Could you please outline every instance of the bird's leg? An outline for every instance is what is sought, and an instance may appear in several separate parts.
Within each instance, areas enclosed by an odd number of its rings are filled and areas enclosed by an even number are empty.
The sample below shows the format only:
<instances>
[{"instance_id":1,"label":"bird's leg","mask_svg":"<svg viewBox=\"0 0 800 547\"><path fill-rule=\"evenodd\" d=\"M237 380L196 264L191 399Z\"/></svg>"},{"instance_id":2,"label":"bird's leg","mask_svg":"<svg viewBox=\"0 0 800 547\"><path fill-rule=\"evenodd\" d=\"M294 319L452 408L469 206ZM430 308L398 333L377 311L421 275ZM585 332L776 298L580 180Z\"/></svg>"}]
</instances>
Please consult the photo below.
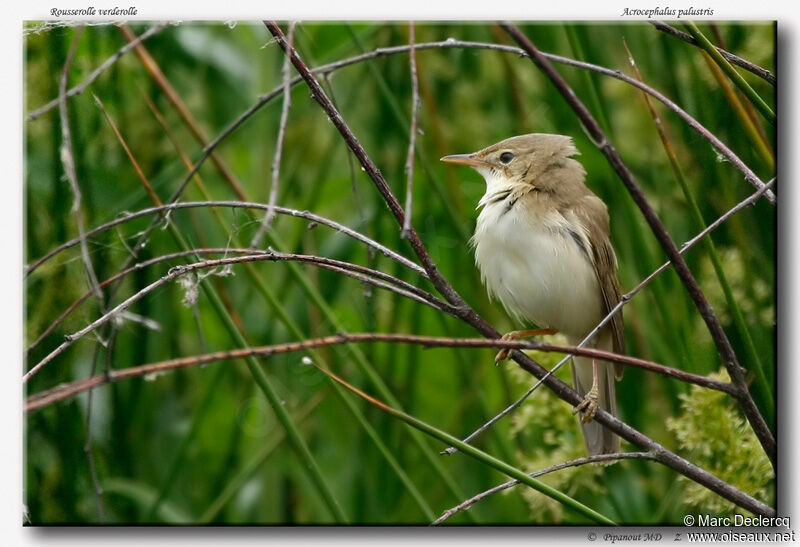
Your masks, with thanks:
<instances>
[{"instance_id":1,"label":"bird's leg","mask_svg":"<svg viewBox=\"0 0 800 547\"><path fill-rule=\"evenodd\" d=\"M548 328L542 329L522 330L516 331L512 331L503 335L501 340L520 340L537 336L557 333L556 329ZM495 358L495 364L499 364L503 360L507 359L512 349L504 348L499 351Z\"/></svg>"},{"instance_id":2,"label":"bird's leg","mask_svg":"<svg viewBox=\"0 0 800 547\"><path fill-rule=\"evenodd\" d=\"M581 412L580 422L584 424L590 421L594 418L598 407L599 387L599 363L594 359L592 360L593 374L593 379L591 388L586 394L582 402L577 405L573 410L573 414Z\"/></svg>"}]
</instances>

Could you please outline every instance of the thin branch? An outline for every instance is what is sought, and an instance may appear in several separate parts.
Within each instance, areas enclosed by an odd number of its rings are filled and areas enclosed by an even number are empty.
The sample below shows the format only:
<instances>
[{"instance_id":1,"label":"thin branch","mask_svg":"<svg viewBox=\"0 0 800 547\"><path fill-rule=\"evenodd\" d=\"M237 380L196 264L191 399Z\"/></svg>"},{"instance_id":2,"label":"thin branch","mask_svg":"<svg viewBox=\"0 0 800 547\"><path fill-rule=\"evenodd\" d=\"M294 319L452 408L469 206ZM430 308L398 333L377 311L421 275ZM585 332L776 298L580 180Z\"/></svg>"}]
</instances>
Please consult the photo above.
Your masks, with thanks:
<instances>
[{"instance_id":1,"label":"thin branch","mask_svg":"<svg viewBox=\"0 0 800 547\"><path fill-rule=\"evenodd\" d=\"M774 509L744 493L687 460L668 450L658 443L600 408L593 419L630 442L656 453L660 462L739 505L760 514L775 515ZM324 94L315 78L293 49L286 49L285 38L277 25L271 22L264 23L287 54L291 55L293 63L311 90L312 97L321 105L380 192L395 217L401 225L404 217L398 202L378 170L335 108ZM459 317L487 338L499 338L499 333L467 304L439 272L413 228L409 235L409 241L434 285L459 311ZM582 398L577 392L560 380L551 376L544 382L561 399L574 406L580 403ZM523 353L515 350L511 356L522 368L538 378L545 376L548 372L541 365Z\"/></svg>"},{"instance_id":2,"label":"thin branch","mask_svg":"<svg viewBox=\"0 0 800 547\"><path fill-rule=\"evenodd\" d=\"M494 348L513 347L531 349L551 349L544 345L531 342L498 339L492 340L480 338L470 339L461 339L385 334L365 333L361 334L342 334L316 339L259 347L250 347L190 357L183 357L160 362L112 371L108 376L100 375L69 383L62 384L51 389L30 396L26 401L25 412L31 412L108 383L130 378L147 376L154 377L175 369L206 364L219 361L229 361L249 357L267 357L278 354L306 351L321 347L357 342L399 342L421 344L427 347L490 347ZM760 514L774 515L774 510L759 501L718 479L715 478L709 488L740 505ZM663 448L654 442L653 459L665 464ZM596 350L581 349L579 353L588 355ZM693 480L697 480L692 475L680 470L675 469ZM564 347L553 347L553 351L564 351ZM474 449L468 445L464 445L461 450ZM620 359L628 359L627 356L614 356ZM461 442L456 439L448 439L448 442Z\"/></svg>"},{"instance_id":3,"label":"thin branch","mask_svg":"<svg viewBox=\"0 0 800 547\"><path fill-rule=\"evenodd\" d=\"M630 171L591 114L563 78L542 55L528 38L516 26L503 22L503 26L527 52L533 61L552 82L575 112L590 135L618 174L647 221L656 237L669 258L706 324L719 352L721 358L733 382L740 389L738 398L743 411L771 462L775 465L776 457L776 445L774 437L757 407L749 391L745 374L746 370L741 367L725 332L718 319L665 227L652 207Z\"/></svg>"},{"instance_id":4,"label":"thin branch","mask_svg":"<svg viewBox=\"0 0 800 547\"><path fill-rule=\"evenodd\" d=\"M113 119L109 114L100 98L94 93L93 98L113 131L129 160L132 164L137 175L145 190L153 203L157 206L163 205L163 203L153 188L140 166L127 143Z\"/></svg>"},{"instance_id":5,"label":"thin branch","mask_svg":"<svg viewBox=\"0 0 800 547\"><path fill-rule=\"evenodd\" d=\"M405 208L405 218L402 227L402 237L407 238L409 234L411 225L413 198L414 158L418 119L418 114L420 105L415 46L415 27L413 22L409 22L409 57L412 91L412 101L409 144L405 169L407 176L407 182Z\"/></svg>"},{"instance_id":6,"label":"thin branch","mask_svg":"<svg viewBox=\"0 0 800 547\"><path fill-rule=\"evenodd\" d=\"M70 98L80 94L100 76L104 72L114 64L126 53L142 42L156 34L168 26L168 23L160 23L148 29L133 41L125 45L112 55L96 69L80 84L73 87L67 91L59 91L59 96L55 98L41 107L31 112L27 116L27 120L32 121L59 105L60 101L64 98Z\"/></svg>"},{"instance_id":7,"label":"thin branch","mask_svg":"<svg viewBox=\"0 0 800 547\"><path fill-rule=\"evenodd\" d=\"M68 113L65 93L67 88L68 78L80 38L84 30L84 26L79 26L74 37L61 74L59 84L60 101L58 102L60 116L62 136L61 159L73 196L72 212L75 217L81 254L90 287L98 300L102 310L104 306L104 294L98 287L98 281L89 254L83 216L81 207L82 195L77 179L77 175L75 167Z\"/></svg>"},{"instance_id":8,"label":"thin branch","mask_svg":"<svg viewBox=\"0 0 800 547\"><path fill-rule=\"evenodd\" d=\"M633 459L657 461L657 459L653 453L647 452L622 452L624 453L603 454L585 457L580 458L557 464L529 474L530 477L535 478L560 470L567 468L602 462L613 462L625 459ZM479 501L499 492L518 485L519 481L515 480L511 480L480 493L449 509L443 512L441 516L431 523L431 527L439 525L456 514L469 508Z\"/></svg>"},{"instance_id":9,"label":"thin branch","mask_svg":"<svg viewBox=\"0 0 800 547\"><path fill-rule=\"evenodd\" d=\"M378 242L344 225L322 216L309 212L278 206L274 206L276 213L305 219L315 223L329 227L368 246L426 278L427 274L420 266ZM269 207L265 204L236 201L203 201L199 202L175 202L156 207L147 208L131 213L125 213L120 217L96 227L85 234L90 237L126 222L152 214L162 214L178 209L207 207L247 208L265 210ZM81 239L75 238L60 245L32 263L26 269L25 275L29 276L45 262L61 252L78 244Z\"/></svg>"},{"instance_id":10,"label":"thin branch","mask_svg":"<svg viewBox=\"0 0 800 547\"><path fill-rule=\"evenodd\" d=\"M684 22L685 28L693 35L700 47L708 53L740 90L769 122L774 125L776 122L776 116L774 112L742 76L721 54L719 51L700 30L695 23L691 21Z\"/></svg>"},{"instance_id":11,"label":"thin branch","mask_svg":"<svg viewBox=\"0 0 800 547\"><path fill-rule=\"evenodd\" d=\"M730 62L737 65L767 81L774 86L776 83L776 77L772 72L733 54L723 48L717 47L717 51L726 59ZM699 45L694 37L675 28L661 21L650 21L651 24L661 31L674 37L693 45L699 47Z\"/></svg>"},{"instance_id":12,"label":"thin branch","mask_svg":"<svg viewBox=\"0 0 800 547\"><path fill-rule=\"evenodd\" d=\"M168 80L153 57L149 53L145 46L140 42L134 46L136 54L144 68L170 101L195 137L205 147L207 142L202 130L183 101L178 93ZM219 156L214 153L209 153L212 161L236 194L241 199L246 199L245 194L240 184ZM135 41L136 37L127 25L123 24L117 27L123 35L131 42Z\"/></svg>"},{"instance_id":13,"label":"thin branch","mask_svg":"<svg viewBox=\"0 0 800 547\"><path fill-rule=\"evenodd\" d=\"M400 204L378 168L368 155L363 147L348 126L307 66L298 55L295 49L289 46L280 28L273 22L264 22L268 29L276 38L311 91L311 97L319 103L358 159L364 170L373 181L400 225L403 225L405 215ZM411 227L408 233L408 239L414 251L433 284L451 304L456 306L467 305L443 277L425 248L415 229Z\"/></svg>"},{"instance_id":14,"label":"thin branch","mask_svg":"<svg viewBox=\"0 0 800 547\"><path fill-rule=\"evenodd\" d=\"M643 369L699 386L731 394L735 394L735 388L730 384L630 356L595 349L549 344L535 341L477 338L457 338L388 333L341 333L331 336L286 343L216 352L188 357L183 357L157 363L128 368L110 373L108 381L164 372L169 370L253 356L264 357L280 354L307 351L314 349L354 343L389 343L419 345L428 348L482 348L532 350L547 352L565 353L594 358ZM90 377L29 396L28 404L45 399L49 401L45 404L38 404L26 411L37 409L72 396L97 386ZM190 271L189 267L178 266L172 269ZM55 399L50 400L51 394L58 394Z\"/></svg>"},{"instance_id":15,"label":"thin branch","mask_svg":"<svg viewBox=\"0 0 800 547\"><path fill-rule=\"evenodd\" d=\"M277 201L282 153L289 113L291 105L291 66L289 59L285 56L283 67L283 102L276 145L271 172L272 180L268 201L269 207L257 232L251 241L250 248L259 248L265 233L270 227L275 215L274 207ZM290 22L288 33L288 43L293 45L296 22Z\"/></svg>"},{"instance_id":16,"label":"thin branch","mask_svg":"<svg viewBox=\"0 0 800 547\"><path fill-rule=\"evenodd\" d=\"M354 278L358 280L390 291L427 305L451 315L456 315L456 310L452 307L426 292L390 275L361 266L323 257L282 253L271 251L256 251L243 256L223 258L175 266L168 273L139 291L80 330L66 336L64 341L23 375L23 383L27 382L29 378L82 337L124 312L133 304L156 289L173 280L195 271L242 263L290 260L310 263ZM105 282L112 283L121 277L119 273ZM168 258L176 258L175 253Z\"/></svg>"}]
</instances>

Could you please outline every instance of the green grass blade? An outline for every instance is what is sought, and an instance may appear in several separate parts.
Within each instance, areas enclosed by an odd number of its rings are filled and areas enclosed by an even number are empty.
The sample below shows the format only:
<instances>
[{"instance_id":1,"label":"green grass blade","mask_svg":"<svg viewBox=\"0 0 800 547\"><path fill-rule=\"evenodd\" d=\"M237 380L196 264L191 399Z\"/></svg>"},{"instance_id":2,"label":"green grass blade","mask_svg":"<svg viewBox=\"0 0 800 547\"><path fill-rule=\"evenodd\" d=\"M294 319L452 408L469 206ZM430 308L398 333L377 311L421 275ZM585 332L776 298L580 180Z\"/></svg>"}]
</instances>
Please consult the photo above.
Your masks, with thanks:
<instances>
[{"instance_id":1,"label":"green grass blade","mask_svg":"<svg viewBox=\"0 0 800 547\"><path fill-rule=\"evenodd\" d=\"M331 372L320 367L316 367L322 372L352 392L386 413L406 423L412 427L442 441L447 446L454 446L464 453L481 462L486 464L574 510L595 522L602 524L615 525L614 521L547 484L531 477L524 472L457 438L399 410L393 408L359 390Z\"/></svg>"},{"instance_id":2,"label":"green grass blade","mask_svg":"<svg viewBox=\"0 0 800 547\"><path fill-rule=\"evenodd\" d=\"M696 39L698 43L716 62L729 77L739 88L770 123L774 125L776 122L776 116L774 112L758 94L744 79L739 73L722 55L699 29L694 22L688 21L684 25L688 32Z\"/></svg>"}]
</instances>

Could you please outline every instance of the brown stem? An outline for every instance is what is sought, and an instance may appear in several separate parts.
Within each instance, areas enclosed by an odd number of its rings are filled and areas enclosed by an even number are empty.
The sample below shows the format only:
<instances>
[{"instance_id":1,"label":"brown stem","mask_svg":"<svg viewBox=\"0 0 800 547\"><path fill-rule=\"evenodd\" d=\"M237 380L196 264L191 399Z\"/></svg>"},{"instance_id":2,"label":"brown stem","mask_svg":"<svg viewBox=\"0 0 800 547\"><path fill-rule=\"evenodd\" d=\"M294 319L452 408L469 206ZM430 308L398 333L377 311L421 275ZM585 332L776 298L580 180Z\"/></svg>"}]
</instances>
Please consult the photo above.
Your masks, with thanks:
<instances>
[{"instance_id":1,"label":"brown stem","mask_svg":"<svg viewBox=\"0 0 800 547\"><path fill-rule=\"evenodd\" d=\"M735 55L722 48L718 47L716 48L726 60L743 68L767 81L774 86L776 83L776 77L768 70ZM651 21L650 23L659 30L688 43L693 45L698 46L696 39L692 36L677 29L661 21Z\"/></svg>"},{"instance_id":2,"label":"brown stem","mask_svg":"<svg viewBox=\"0 0 800 547\"><path fill-rule=\"evenodd\" d=\"M341 333L336 335L294 342L216 352L195 356L178 358L156 363L126 368L109 374L108 381L161 373L175 369L253 356L266 357L274 355L305 351L325 347L354 343L394 343L420 345L426 348L482 348L532 350L569 354L595 358L643 369L693 384L731 394L736 392L732 385L634 357L595 349L549 344L533 341L500 339L438 337L402 334L364 333ZM73 396L100 385L90 378L60 385L55 388L31 395L26 402L26 412L38 409Z\"/></svg>"},{"instance_id":3,"label":"brown stem","mask_svg":"<svg viewBox=\"0 0 800 547\"><path fill-rule=\"evenodd\" d=\"M59 92L59 96L50 101L41 107L29 113L26 120L31 121L35 120L58 105L62 98L70 98L81 93L127 52L165 28L169 24L165 23L160 23L150 28L139 36L133 41L128 43L113 54L87 77L81 84L77 85L65 92Z\"/></svg>"},{"instance_id":4,"label":"brown stem","mask_svg":"<svg viewBox=\"0 0 800 547\"><path fill-rule=\"evenodd\" d=\"M563 462L529 474L533 478L539 477L565 468L576 467L588 464L603 462L612 462L627 459L656 460L655 456L648 452L622 452L624 453L603 454L585 457ZM478 494L468 499L456 506L444 511L442 515L430 524L436 526L442 523L456 514L467 509L479 501L499 492L518 485L520 481L514 480L510 480Z\"/></svg>"},{"instance_id":5,"label":"brown stem","mask_svg":"<svg viewBox=\"0 0 800 547\"><path fill-rule=\"evenodd\" d=\"M278 206L273 207L277 213L305 219L318 224L327 226L362 243L405 266L423 277L427 277L426 273L420 266L378 242L346 226L325 217L309 212ZM203 201L199 202L180 202L149 208L126 214L92 229L86 233L86 238L134 219L154 214L163 215L177 209L205 207L218 207L245 208L265 210L269 207L265 204L235 201ZM29 265L26 269L25 275L29 276L45 262L61 252L78 244L80 239L76 238L63 243Z\"/></svg>"}]
</instances>

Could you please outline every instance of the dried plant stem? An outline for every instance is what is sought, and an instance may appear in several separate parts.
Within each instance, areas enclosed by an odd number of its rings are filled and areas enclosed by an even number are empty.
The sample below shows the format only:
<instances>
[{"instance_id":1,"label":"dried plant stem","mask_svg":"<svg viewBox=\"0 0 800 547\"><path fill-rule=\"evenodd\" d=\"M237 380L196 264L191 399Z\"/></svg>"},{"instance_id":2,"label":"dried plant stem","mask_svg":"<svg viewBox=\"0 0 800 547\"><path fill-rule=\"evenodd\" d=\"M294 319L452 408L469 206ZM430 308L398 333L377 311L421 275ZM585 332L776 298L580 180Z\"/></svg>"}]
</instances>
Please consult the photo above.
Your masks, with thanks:
<instances>
[{"instance_id":1,"label":"dried plant stem","mask_svg":"<svg viewBox=\"0 0 800 547\"><path fill-rule=\"evenodd\" d=\"M572 460L554 465L529 474L530 477L535 478L557 471L567 468L602 462L613 462L625 459L635 459L656 461L654 454L647 452L622 452L624 453L603 454L585 457ZM458 505L443 512L441 516L431 523L431 526L436 526L441 524L456 514L469 508L479 501L499 492L518 485L519 481L515 480L511 480L480 493L466 500Z\"/></svg>"},{"instance_id":2,"label":"dried plant stem","mask_svg":"<svg viewBox=\"0 0 800 547\"><path fill-rule=\"evenodd\" d=\"M711 56L734 83L748 98L764 117L773 125L776 123L776 116L774 112L758 94L725 58L720 52L699 29L695 23L691 21L687 21L683 25L695 39L698 45Z\"/></svg>"},{"instance_id":3,"label":"dried plant stem","mask_svg":"<svg viewBox=\"0 0 800 547\"><path fill-rule=\"evenodd\" d=\"M135 51L143 66L162 90L198 141L206 148L208 142L201 129L177 92L167 79L155 61L141 42L134 46ZM210 156L215 165L240 199L246 199L242 187L218 155L210 151L206 157ZM131 42L135 41L136 37L128 26L123 24L118 27L124 36ZM194 173L190 173L185 179L187 183ZM183 184L176 193L181 193Z\"/></svg>"},{"instance_id":4,"label":"dried plant stem","mask_svg":"<svg viewBox=\"0 0 800 547\"><path fill-rule=\"evenodd\" d=\"M80 38L84 29L83 25L77 28L59 80L60 98L59 107L62 137L61 158L65 174L70 186L73 196L72 212L75 217L81 254L89 284L99 303L101 310L104 306L104 294L98 287L98 281L89 254L84 223L83 212L81 208L82 196L75 167L65 92L67 86L69 73Z\"/></svg>"},{"instance_id":5,"label":"dried plant stem","mask_svg":"<svg viewBox=\"0 0 800 547\"><path fill-rule=\"evenodd\" d=\"M80 94L100 76L104 72L114 64L126 53L142 42L155 35L166 27L168 23L160 23L152 27L143 33L133 41L122 47L96 69L80 84L75 86L67 91L59 91L59 96L37 109L31 112L27 116L27 120L31 121L35 120L58 105L65 98L70 98Z\"/></svg>"},{"instance_id":6,"label":"dried plant stem","mask_svg":"<svg viewBox=\"0 0 800 547\"><path fill-rule=\"evenodd\" d=\"M90 288L89 294L94 294L98 301L100 310L105 312L105 298L100 286L89 255L84 224L83 213L81 206L82 197L75 167L67 105L67 88L70 69L73 62L78 43L84 31L84 26L80 25L77 29L68 53L59 81L59 97L57 101L59 108L62 136L61 160L73 195L73 204L72 211L75 217L80 243L80 250ZM84 445L84 450L97 506L98 516L98 521L102 523L104 519L102 491L99 481L91 443L92 401L92 393L90 392L87 399L86 422L86 441ZM92 375L94 373L100 346L95 349L92 365ZM109 346L108 353L113 349Z\"/></svg>"},{"instance_id":7,"label":"dried plant stem","mask_svg":"<svg viewBox=\"0 0 800 547\"><path fill-rule=\"evenodd\" d=\"M744 105L747 104L752 111L752 104L746 100L744 104L729 83L720 67L707 52L701 51L703 58L712 74L729 103L739 119L759 154L767 165L771 172L775 172L775 161L774 154L767 140L762 128L756 125L758 123L758 119L751 116Z\"/></svg>"},{"instance_id":8,"label":"dried plant stem","mask_svg":"<svg viewBox=\"0 0 800 547\"><path fill-rule=\"evenodd\" d=\"M258 230L251 241L250 247L254 249L260 247L264 235L271 225L275 216L274 206L277 202L282 154L291 103L291 63L285 57L283 67L283 101L278 133L271 172L272 180L268 201L269 207ZM290 22L288 32L288 43L293 45L296 22Z\"/></svg>"},{"instance_id":9,"label":"dried plant stem","mask_svg":"<svg viewBox=\"0 0 800 547\"><path fill-rule=\"evenodd\" d=\"M542 55L528 38L515 25L504 23L504 27L528 53L535 64L545 73L575 112L591 136L617 173L646 219L656 237L669 258L706 324L719 352L721 358L733 382L740 389L738 399L742 409L766 453L774 467L776 459L776 446L774 437L757 407L749 391L745 374L746 370L741 367L724 330L671 237L631 173L594 118L562 77Z\"/></svg>"},{"instance_id":10,"label":"dried plant stem","mask_svg":"<svg viewBox=\"0 0 800 547\"><path fill-rule=\"evenodd\" d=\"M156 289L173 280L197 270L216 268L236 264L263 261L287 261L291 260L310 263L355 278L362 282L386 289L449 314L456 315L456 310L428 293L390 275L361 266L323 257L280 253L271 251L255 251L243 256L222 258L175 266L168 273L131 296L103 315L75 333L65 336L65 340L55 349L23 375L23 383L56 357L62 353L76 341L125 311L133 304ZM106 282L111 283L120 278L119 274ZM183 253L197 253L197 250L187 250ZM177 258L175 253L168 258ZM130 269L120 273L130 273Z\"/></svg>"},{"instance_id":11,"label":"dried plant stem","mask_svg":"<svg viewBox=\"0 0 800 547\"><path fill-rule=\"evenodd\" d=\"M107 121L111 127L125 153L131 162L138 177L144 188L154 205L159 206L163 205L163 203L153 188L148 179L142 170L134 156L126 141L119 130L118 127L107 111L102 101L97 95L93 94L93 98Z\"/></svg>"},{"instance_id":12,"label":"dried plant stem","mask_svg":"<svg viewBox=\"0 0 800 547\"><path fill-rule=\"evenodd\" d=\"M419 108L420 104L415 45L415 27L413 22L409 22L409 59L412 89L412 98L411 117L409 133L409 144L405 169L407 177L407 182L405 206L405 218L402 227L402 237L407 239L411 226L413 198L414 160Z\"/></svg>"},{"instance_id":13,"label":"dried plant stem","mask_svg":"<svg viewBox=\"0 0 800 547\"><path fill-rule=\"evenodd\" d=\"M737 65L767 81L774 86L776 83L776 78L774 74L767 70L753 63L735 55L721 48L716 48L722 56L730 62ZM649 22L659 30L663 32L695 46L700 46L694 37L679 30L661 21L651 21Z\"/></svg>"},{"instance_id":14,"label":"dried plant stem","mask_svg":"<svg viewBox=\"0 0 800 547\"><path fill-rule=\"evenodd\" d=\"M372 248L427 279L427 274L420 266L385 246L344 225L322 216L309 212L279 206L275 206L275 211L280 214L301 218L317 224L327 226ZM202 201L198 202L176 202L160 206L143 209L120 217L98 226L87 232L87 238L134 219L156 214L161 214L178 209L211 207L212 208L246 208L266 210L268 206L264 204L238 201ZM80 240L76 238L60 245L32 263L26 269L26 276L30 275L45 262L61 252L78 244Z\"/></svg>"},{"instance_id":15,"label":"dried plant stem","mask_svg":"<svg viewBox=\"0 0 800 547\"><path fill-rule=\"evenodd\" d=\"M162 362L125 369L123 376L113 372L107 381L162 372L175 369L252 356L265 357L280 354L307 351L324 347L358 343L389 343L418 345L428 348L483 348L532 350L584 356L622 364L673 378L688 383L734 395L737 390L731 384L704 377L635 357L594 349L544 343L535 341L477 338L457 338L388 333L340 333L332 336L287 343L215 352L189 357L183 357ZM36 404L27 410L34 410L75 395L97 385L90 379L60 385L56 388L29 396L28 403L48 400L46 404Z\"/></svg>"}]
</instances>

